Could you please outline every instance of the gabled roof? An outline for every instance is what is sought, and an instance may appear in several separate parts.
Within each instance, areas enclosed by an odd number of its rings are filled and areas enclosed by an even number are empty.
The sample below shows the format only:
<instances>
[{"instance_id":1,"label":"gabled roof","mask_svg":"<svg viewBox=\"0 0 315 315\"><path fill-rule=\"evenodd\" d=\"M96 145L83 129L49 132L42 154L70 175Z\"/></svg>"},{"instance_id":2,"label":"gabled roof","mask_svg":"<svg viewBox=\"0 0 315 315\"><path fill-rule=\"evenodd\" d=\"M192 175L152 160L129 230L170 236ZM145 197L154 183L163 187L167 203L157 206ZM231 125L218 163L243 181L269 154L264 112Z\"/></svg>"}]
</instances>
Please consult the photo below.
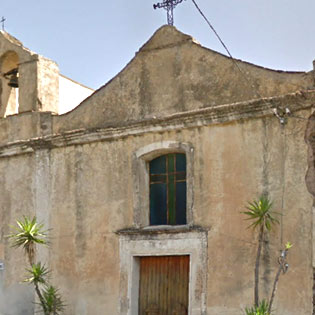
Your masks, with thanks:
<instances>
[{"instance_id":1,"label":"gabled roof","mask_svg":"<svg viewBox=\"0 0 315 315\"><path fill-rule=\"evenodd\" d=\"M272 97L309 89L313 88L313 73L275 71L230 58L209 49L203 47L190 36L182 33L172 26L163 26L140 48L135 57L120 73L105 85L99 89L72 111L64 115L55 118L54 124L56 131L60 132L84 128L97 128L111 126L116 126L127 121L134 122L145 120L152 117L161 118L172 114L196 110L226 104L246 101L263 97ZM241 68L242 74L237 68Z\"/></svg>"}]
</instances>

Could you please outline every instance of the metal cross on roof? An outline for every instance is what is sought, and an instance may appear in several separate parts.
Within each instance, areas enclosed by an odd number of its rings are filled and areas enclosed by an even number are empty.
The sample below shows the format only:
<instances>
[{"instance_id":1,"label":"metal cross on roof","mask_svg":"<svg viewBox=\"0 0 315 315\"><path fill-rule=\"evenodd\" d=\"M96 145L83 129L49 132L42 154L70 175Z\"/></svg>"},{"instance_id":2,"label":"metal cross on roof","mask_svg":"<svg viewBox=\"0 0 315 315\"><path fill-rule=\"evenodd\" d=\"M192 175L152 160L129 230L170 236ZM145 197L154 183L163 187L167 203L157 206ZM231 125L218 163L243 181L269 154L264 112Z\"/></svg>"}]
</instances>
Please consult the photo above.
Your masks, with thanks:
<instances>
[{"instance_id":1,"label":"metal cross on roof","mask_svg":"<svg viewBox=\"0 0 315 315\"><path fill-rule=\"evenodd\" d=\"M2 29L4 32L4 23L6 20L2 15L2 20L1 18L0 23L2 23Z\"/></svg>"},{"instance_id":2,"label":"metal cross on roof","mask_svg":"<svg viewBox=\"0 0 315 315\"><path fill-rule=\"evenodd\" d=\"M174 23L173 11L177 4L181 3L184 0L163 0L163 2L161 3L154 4L153 7L155 9L159 8L163 8L167 10L167 19L168 25L173 25Z\"/></svg>"}]
</instances>

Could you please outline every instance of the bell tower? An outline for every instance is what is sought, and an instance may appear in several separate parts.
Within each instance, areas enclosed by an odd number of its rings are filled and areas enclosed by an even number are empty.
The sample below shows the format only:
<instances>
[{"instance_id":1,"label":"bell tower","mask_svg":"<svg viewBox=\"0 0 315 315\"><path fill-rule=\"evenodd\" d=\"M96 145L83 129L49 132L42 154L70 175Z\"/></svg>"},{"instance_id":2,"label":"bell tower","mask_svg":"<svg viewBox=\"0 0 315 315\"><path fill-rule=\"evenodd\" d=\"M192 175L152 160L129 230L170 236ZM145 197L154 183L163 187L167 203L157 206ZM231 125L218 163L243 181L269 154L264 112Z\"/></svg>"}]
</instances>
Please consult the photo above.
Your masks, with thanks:
<instances>
[{"instance_id":1,"label":"bell tower","mask_svg":"<svg viewBox=\"0 0 315 315\"><path fill-rule=\"evenodd\" d=\"M27 112L48 112L57 113L59 101L59 69L56 63L32 52L23 46L22 43L4 31L0 31L0 118Z\"/></svg>"},{"instance_id":2,"label":"bell tower","mask_svg":"<svg viewBox=\"0 0 315 315\"><path fill-rule=\"evenodd\" d=\"M0 105L0 116L2 117L10 115L17 114L19 109L19 105L18 100L19 96L18 79L18 72L19 58L17 54L13 51L9 51L4 53L0 61L0 69L1 73L0 86L0 92L1 96Z\"/></svg>"}]
</instances>

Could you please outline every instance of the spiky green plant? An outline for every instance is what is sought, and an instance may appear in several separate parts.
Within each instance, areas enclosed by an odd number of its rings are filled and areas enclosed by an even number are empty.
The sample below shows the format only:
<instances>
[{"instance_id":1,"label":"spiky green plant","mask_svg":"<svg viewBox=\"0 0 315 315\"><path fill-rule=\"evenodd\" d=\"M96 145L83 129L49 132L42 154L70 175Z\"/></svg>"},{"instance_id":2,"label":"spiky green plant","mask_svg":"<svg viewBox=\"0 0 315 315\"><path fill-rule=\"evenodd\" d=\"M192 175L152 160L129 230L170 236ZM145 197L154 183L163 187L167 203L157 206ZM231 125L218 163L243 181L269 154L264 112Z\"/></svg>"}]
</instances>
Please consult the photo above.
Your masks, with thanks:
<instances>
[{"instance_id":1,"label":"spiky green plant","mask_svg":"<svg viewBox=\"0 0 315 315\"><path fill-rule=\"evenodd\" d=\"M27 278L23 281L26 282L33 284L35 288L36 293L40 301L40 305L41 305L45 315L47 307L45 305L45 301L42 293L40 289L40 284L45 285L47 282L47 275L49 274L49 270L43 265L39 262L40 263L33 264L30 269L27 269L28 274L28 278Z\"/></svg>"},{"instance_id":2,"label":"spiky green plant","mask_svg":"<svg viewBox=\"0 0 315 315\"><path fill-rule=\"evenodd\" d=\"M28 258L31 267L34 263L35 257L35 245L38 244L43 244L43 245L47 244L46 236L46 232L44 229L43 224L39 224L34 216L32 220L25 216L24 215L23 220L17 221L16 220L17 226L12 227L16 232L9 235L8 234L8 238L11 239L11 246L18 248L23 247L24 251Z\"/></svg>"},{"instance_id":3,"label":"spiky green plant","mask_svg":"<svg viewBox=\"0 0 315 315\"><path fill-rule=\"evenodd\" d=\"M59 315L64 309L65 305L58 291L54 286L50 285L43 290L43 297L46 308L46 313L44 314L51 315Z\"/></svg>"},{"instance_id":4,"label":"spiky green plant","mask_svg":"<svg viewBox=\"0 0 315 315\"><path fill-rule=\"evenodd\" d=\"M47 269L44 264L43 266L40 261L37 263L32 265L30 269L27 269L28 274L28 278L27 278L23 281L26 282L34 284L46 284L47 280L47 277L49 273L48 267Z\"/></svg>"},{"instance_id":5,"label":"spiky green plant","mask_svg":"<svg viewBox=\"0 0 315 315\"><path fill-rule=\"evenodd\" d=\"M261 196L258 201L249 202L247 208L246 206L247 211L241 212L247 216L247 220L251 220L252 222L248 227L254 229L259 228L258 246L257 251L255 266L255 276L254 299L254 304L257 308L259 305L259 278L260 260L263 242L265 231L270 231L275 224L280 222L275 218L276 212L271 211L272 207L272 202L265 196Z\"/></svg>"},{"instance_id":6,"label":"spiky green plant","mask_svg":"<svg viewBox=\"0 0 315 315\"><path fill-rule=\"evenodd\" d=\"M269 199L269 198L265 196L261 196L258 201L254 200L253 202L248 202L248 206L245 208L249 211L246 211L242 212L248 216L249 217L245 220L253 220L253 222L249 225L249 229L251 227L255 229L255 228L259 227L259 228L263 227L269 231L273 228L272 227L275 223L279 223L279 222L275 217L278 213L275 212L271 210L273 204L272 203Z\"/></svg>"},{"instance_id":7,"label":"spiky green plant","mask_svg":"<svg viewBox=\"0 0 315 315\"><path fill-rule=\"evenodd\" d=\"M266 300L262 300L257 306L255 306L248 308L246 306L245 310L245 314L248 315L268 315L272 314L268 311L269 306L268 302Z\"/></svg>"},{"instance_id":8,"label":"spiky green plant","mask_svg":"<svg viewBox=\"0 0 315 315\"><path fill-rule=\"evenodd\" d=\"M15 232L7 236L11 241L11 247L22 248L27 256L31 268L27 269L28 277L23 281L33 284L40 303L38 303L41 307L42 310L45 315L60 315L64 308L64 305L61 296L56 288L48 284L47 277L50 271L43 265L39 262L35 264L35 251L36 245L47 245L47 235L43 224L37 222L36 217L30 219L24 215L23 220L16 221L17 225L13 227L14 231Z\"/></svg>"}]
</instances>

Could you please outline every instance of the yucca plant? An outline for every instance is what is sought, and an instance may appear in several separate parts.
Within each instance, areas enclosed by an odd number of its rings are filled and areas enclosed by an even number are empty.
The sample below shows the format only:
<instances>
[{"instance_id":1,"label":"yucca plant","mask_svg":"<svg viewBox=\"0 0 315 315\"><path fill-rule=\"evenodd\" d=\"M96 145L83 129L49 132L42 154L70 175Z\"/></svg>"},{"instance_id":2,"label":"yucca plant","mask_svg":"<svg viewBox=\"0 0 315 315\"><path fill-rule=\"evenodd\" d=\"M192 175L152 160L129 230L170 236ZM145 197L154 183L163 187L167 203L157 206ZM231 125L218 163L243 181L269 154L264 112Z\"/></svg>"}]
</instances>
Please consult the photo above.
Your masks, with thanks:
<instances>
[{"instance_id":1,"label":"yucca plant","mask_svg":"<svg viewBox=\"0 0 315 315\"><path fill-rule=\"evenodd\" d=\"M49 273L49 272L48 268L47 268L39 262L40 263L33 264L31 268L32 269L27 269L28 275L29 277L24 280L24 282L26 282L34 284L45 284L47 281L47 277Z\"/></svg>"},{"instance_id":2,"label":"yucca plant","mask_svg":"<svg viewBox=\"0 0 315 315\"><path fill-rule=\"evenodd\" d=\"M28 278L27 278L23 281L26 282L33 284L35 288L36 293L40 301L40 303L45 314L47 313L45 312L47 308L45 305L45 301L42 293L40 289L40 284L46 285L47 281L47 275L49 274L49 270L43 265L39 262L40 263L33 264L30 269L27 269L28 274Z\"/></svg>"},{"instance_id":3,"label":"yucca plant","mask_svg":"<svg viewBox=\"0 0 315 315\"><path fill-rule=\"evenodd\" d=\"M30 219L24 215L23 220L16 221L17 225L13 227L14 231L15 232L7 236L11 241L11 247L22 248L27 256L30 265L30 269L27 269L28 277L23 281L33 284L40 303L38 303L41 307L42 310L45 315L60 315L64 308L64 304L60 295L57 289L49 284L47 277L50 271L43 265L39 262L35 264L35 253L36 245L47 245L47 233L44 229L44 224L38 223L36 217Z\"/></svg>"},{"instance_id":4,"label":"yucca plant","mask_svg":"<svg viewBox=\"0 0 315 315\"><path fill-rule=\"evenodd\" d=\"M267 301L266 300L262 300L257 306L254 306L250 308L245 307L245 314L248 315L268 315L272 314L267 310L269 309L269 305Z\"/></svg>"},{"instance_id":5,"label":"yucca plant","mask_svg":"<svg viewBox=\"0 0 315 315\"><path fill-rule=\"evenodd\" d=\"M44 314L51 315L57 315L61 314L64 309L65 305L57 289L53 286L49 285L43 290L43 297L46 308L46 313Z\"/></svg>"},{"instance_id":6,"label":"yucca plant","mask_svg":"<svg viewBox=\"0 0 315 315\"><path fill-rule=\"evenodd\" d=\"M16 220L17 226L12 227L16 232L9 235L8 234L8 238L11 239L11 243L12 247L20 248L21 246L24 250L24 251L28 258L31 267L34 263L35 257L35 248L36 244L40 244L44 245L47 244L46 237L46 232L43 228L43 224L38 224L35 216L33 219L30 219L25 216L24 215L23 220L17 221Z\"/></svg>"},{"instance_id":7,"label":"yucca plant","mask_svg":"<svg viewBox=\"0 0 315 315\"><path fill-rule=\"evenodd\" d=\"M275 218L276 213L272 211L272 202L265 196L261 196L258 201L249 202L247 208L246 206L247 211L241 212L247 216L247 220L251 220L252 222L248 228L259 229L258 241L258 245L254 272L255 276L254 295L254 303L255 307L259 307L259 278L260 260L265 231L271 231L272 226L280 222Z\"/></svg>"}]
</instances>

